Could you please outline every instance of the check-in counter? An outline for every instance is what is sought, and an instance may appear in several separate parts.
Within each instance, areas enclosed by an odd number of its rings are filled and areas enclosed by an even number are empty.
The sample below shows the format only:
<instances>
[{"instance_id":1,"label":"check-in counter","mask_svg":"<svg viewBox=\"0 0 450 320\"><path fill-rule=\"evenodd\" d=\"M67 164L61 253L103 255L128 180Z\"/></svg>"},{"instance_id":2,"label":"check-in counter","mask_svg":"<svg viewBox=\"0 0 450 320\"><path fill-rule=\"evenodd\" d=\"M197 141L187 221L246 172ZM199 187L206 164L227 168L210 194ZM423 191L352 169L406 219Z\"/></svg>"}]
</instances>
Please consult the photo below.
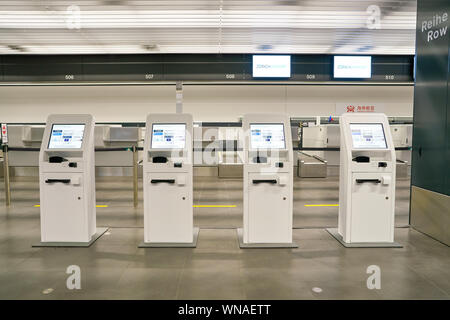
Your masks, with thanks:
<instances>
[{"instance_id":1,"label":"check-in counter","mask_svg":"<svg viewBox=\"0 0 450 320\"><path fill-rule=\"evenodd\" d=\"M118 148L128 148L138 145L141 136L139 127L126 127L102 125L95 126L95 148L97 149L95 160L96 167L132 167L132 161L133 157L132 152L116 151L111 151L111 149ZM8 125L9 133L9 165L14 168L27 167L38 167L39 161L39 152L45 127L41 126L21 125ZM17 174L21 175L24 169L20 169ZM16 148L22 150L13 150Z\"/></svg>"},{"instance_id":2,"label":"check-in counter","mask_svg":"<svg viewBox=\"0 0 450 320\"><path fill-rule=\"evenodd\" d=\"M3 170L3 165L4 161L3 163L3 159L4 158L0 157L0 178L3 178L4 175Z\"/></svg>"},{"instance_id":3,"label":"check-in counter","mask_svg":"<svg viewBox=\"0 0 450 320\"><path fill-rule=\"evenodd\" d=\"M397 159L396 162L396 178L407 178L408 176L408 162L403 160Z\"/></svg>"},{"instance_id":4,"label":"check-in counter","mask_svg":"<svg viewBox=\"0 0 450 320\"><path fill-rule=\"evenodd\" d=\"M327 130L327 148L340 148L340 128L338 124L326 124ZM329 174L336 176L338 175L338 169L340 162L339 151L324 151L323 158L327 160L327 164L329 169ZM330 170L332 166L336 170Z\"/></svg>"},{"instance_id":5,"label":"check-in counter","mask_svg":"<svg viewBox=\"0 0 450 320\"><path fill-rule=\"evenodd\" d=\"M218 153L220 158L218 166L218 172L219 178L243 178L243 167L242 152L227 151L223 151Z\"/></svg>"},{"instance_id":6,"label":"check-in counter","mask_svg":"<svg viewBox=\"0 0 450 320\"><path fill-rule=\"evenodd\" d=\"M137 127L126 127L107 125L97 125L95 128L95 149L96 147L95 163L96 167L133 167L133 156L132 152L127 152L118 149L122 148L131 148L134 146L138 146L138 144L141 139L141 130Z\"/></svg>"},{"instance_id":7,"label":"check-in counter","mask_svg":"<svg viewBox=\"0 0 450 320\"><path fill-rule=\"evenodd\" d=\"M38 167L39 163L39 152L45 127L43 126L19 125L9 125L8 128L9 142L8 144L9 148L18 148L25 149L20 151L10 150L8 153L9 166L14 167ZM34 152L30 149L35 149ZM25 148L31 148L28 150Z\"/></svg>"},{"instance_id":8,"label":"check-in counter","mask_svg":"<svg viewBox=\"0 0 450 320\"><path fill-rule=\"evenodd\" d=\"M391 135L392 135L395 148L412 148L412 125L408 124L396 124L390 126ZM405 177L409 174L410 170L411 158L412 153L411 150L396 150L397 164L397 177ZM403 175L406 169L406 176Z\"/></svg>"},{"instance_id":9,"label":"check-in counter","mask_svg":"<svg viewBox=\"0 0 450 320\"><path fill-rule=\"evenodd\" d=\"M298 122L296 123L291 123L291 129L292 143L294 148L298 147L300 143L300 131L299 124Z\"/></svg>"},{"instance_id":10,"label":"check-in counter","mask_svg":"<svg viewBox=\"0 0 450 320\"><path fill-rule=\"evenodd\" d=\"M327 146L327 126L322 125L318 125L316 126L304 127L303 130L302 140L303 142L303 147L312 147L323 148Z\"/></svg>"},{"instance_id":11,"label":"check-in counter","mask_svg":"<svg viewBox=\"0 0 450 320\"><path fill-rule=\"evenodd\" d=\"M217 127L203 127L201 123L194 123L193 130L193 134L194 138L193 142L194 152L194 176L217 176L218 174L217 163L218 165L218 153L214 150L219 147L218 142L219 132Z\"/></svg>"},{"instance_id":12,"label":"check-in counter","mask_svg":"<svg viewBox=\"0 0 450 320\"><path fill-rule=\"evenodd\" d=\"M399 148L401 150L396 150L397 164L397 177L406 177L410 175L411 151L407 149L412 147L412 125L408 124L392 124L390 128L395 148ZM303 147L310 148L326 148L333 149L340 148L341 144L340 139L340 127L336 124L328 124L324 125L307 127L303 128L303 132L302 141ZM326 160L327 164L328 176L336 176L339 172L339 165L340 160L339 151L331 150L327 150L323 151L307 151L308 155L313 156L315 155ZM323 131L319 128L325 127Z\"/></svg>"},{"instance_id":13,"label":"check-in counter","mask_svg":"<svg viewBox=\"0 0 450 320\"><path fill-rule=\"evenodd\" d=\"M327 178L327 161L324 159L316 155L310 155L306 153L302 152L298 152L298 163L297 176L303 178Z\"/></svg>"}]
</instances>

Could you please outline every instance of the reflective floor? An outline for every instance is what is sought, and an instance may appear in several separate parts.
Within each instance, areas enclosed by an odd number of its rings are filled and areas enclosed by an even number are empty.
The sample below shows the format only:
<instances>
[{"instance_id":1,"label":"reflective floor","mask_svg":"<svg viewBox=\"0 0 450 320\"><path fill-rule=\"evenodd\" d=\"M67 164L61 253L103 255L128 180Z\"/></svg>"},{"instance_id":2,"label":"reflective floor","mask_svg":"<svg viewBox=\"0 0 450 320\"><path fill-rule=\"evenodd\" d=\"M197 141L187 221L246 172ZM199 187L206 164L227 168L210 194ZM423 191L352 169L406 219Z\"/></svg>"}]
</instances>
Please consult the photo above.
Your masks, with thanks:
<instances>
[{"instance_id":1,"label":"reflective floor","mask_svg":"<svg viewBox=\"0 0 450 320\"><path fill-rule=\"evenodd\" d=\"M97 181L97 204L108 206L97 208L98 226L109 226L109 231L89 248L30 248L40 238L39 217L39 193L37 179L20 178L12 184L12 206L6 209L4 202L3 181L0 181L0 299L307 299L450 299L450 248L408 227L409 181L405 179L397 181L396 222L396 240L405 247L393 249L345 249L323 229L337 225L337 207L304 207L310 204L322 205L338 203L338 178L331 177L326 179L296 179L294 189L294 240L299 245L299 249L239 249L235 227L242 226L242 181L211 178L195 178L194 195L196 205L231 205L236 207L226 208L195 208L195 225L201 227L197 249L137 249L143 238L142 202L135 210L132 205L132 186L130 178L102 178ZM81 269L81 290L69 290L66 286L66 267L77 264ZM366 281L369 276L366 272L369 265L378 265L381 271L381 289L368 290Z\"/></svg>"}]
</instances>

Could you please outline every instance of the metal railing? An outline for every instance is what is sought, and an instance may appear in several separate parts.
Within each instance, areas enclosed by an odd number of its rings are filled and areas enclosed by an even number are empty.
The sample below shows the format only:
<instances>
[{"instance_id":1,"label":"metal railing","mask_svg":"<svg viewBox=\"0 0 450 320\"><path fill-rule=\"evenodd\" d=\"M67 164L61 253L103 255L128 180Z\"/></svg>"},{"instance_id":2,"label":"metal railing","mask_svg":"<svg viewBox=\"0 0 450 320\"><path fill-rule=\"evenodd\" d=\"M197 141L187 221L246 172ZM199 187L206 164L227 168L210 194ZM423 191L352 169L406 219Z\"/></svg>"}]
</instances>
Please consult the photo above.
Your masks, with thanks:
<instances>
[{"instance_id":1,"label":"metal railing","mask_svg":"<svg viewBox=\"0 0 450 320\"><path fill-rule=\"evenodd\" d=\"M17 151L21 152L30 151L39 152L41 148L23 147L24 148L13 147L9 148L8 145L3 145L3 169L4 173L5 193L6 205L10 207L11 201L10 176L9 171L9 159L8 155L9 151ZM126 147L104 148L95 148L96 153L97 152L126 151L131 151L133 154L133 161L132 165L133 169L133 201L134 207L138 207L138 149L143 149L135 146L131 147Z\"/></svg>"},{"instance_id":2,"label":"metal railing","mask_svg":"<svg viewBox=\"0 0 450 320\"><path fill-rule=\"evenodd\" d=\"M138 152L144 148L134 145L126 147L107 147L95 148L95 152L131 151L133 154L132 166L133 170L133 203L134 207L138 207ZM39 152L41 148L35 147L8 147L8 145L2 145L4 162L3 168L4 176L6 206L10 206L11 202L10 175L10 169L8 151L17 151L21 152L30 151ZM209 152L232 151L236 152L244 150L239 145L238 140L214 140L209 146L203 147L194 147L193 152ZM242 127L242 118L235 122L194 122L194 124L204 127ZM293 150L301 152L304 151L339 151L340 147L303 147L300 142L299 145L294 145ZM120 125L124 127L145 127L145 122L139 122L127 123L119 122L113 123L99 122L98 125ZM290 125L302 127L302 122L315 121L318 118L310 117L292 117ZM412 117L389 117L390 124L412 124ZM331 122L327 117L320 117L320 124L339 124L339 117L333 118ZM10 123L7 125L45 125L45 123ZM398 147L394 149L398 151L413 149L410 147Z\"/></svg>"},{"instance_id":3,"label":"metal railing","mask_svg":"<svg viewBox=\"0 0 450 320\"><path fill-rule=\"evenodd\" d=\"M8 151L8 147L7 145L3 145L3 170L4 174L5 194L5 201L7 206L10 206L11 202L10 178L9 171L9 164Z\"/></svg>"}]
</instances>

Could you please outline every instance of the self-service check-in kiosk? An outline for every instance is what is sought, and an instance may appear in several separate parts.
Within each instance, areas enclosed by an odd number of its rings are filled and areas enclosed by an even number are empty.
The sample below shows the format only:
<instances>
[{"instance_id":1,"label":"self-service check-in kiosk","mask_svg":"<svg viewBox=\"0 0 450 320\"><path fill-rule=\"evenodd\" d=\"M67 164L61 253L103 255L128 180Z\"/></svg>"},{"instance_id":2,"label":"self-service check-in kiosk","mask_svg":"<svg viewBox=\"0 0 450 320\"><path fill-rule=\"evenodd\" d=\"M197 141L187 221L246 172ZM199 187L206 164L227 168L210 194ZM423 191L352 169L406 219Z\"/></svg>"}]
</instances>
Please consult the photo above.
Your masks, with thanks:
<instances>
[{"instance_id":1,"label":"self-service check-in kiosk","mask_svg":"<svg viewBox=\"0 0 450 320\"><path fill-rule=\"evenodd\" d=\"M339 204L339 218L338 229L327 229L330 233L346 247L399 247L400 245L394 242L395 179L396 175L396 154L387 117L383 114L344 114L340 119L340 130L341 134Z\"/></svg>"},{"instance_id":2,"label":"self-service check-in kiosk","mask_svg":"<svg viewBox=\"0 0 450 320\"><path fill-rule=\"evenodd\" d=\"M94 149L94 120L91 115L73 114L65 115L49 115L44 133L39 156L40 196L41 231L41 242L34 246L89 246L105 232L107 228L96 228L96 215Z\"/></svg>"},{"instance_id":3,"label":"self-service check-in kiosk","mask_svg":"<svg viewBox=\"0 0 450 320\"><path fill-rule=\"evenodd\" d=\"M193 227L193 122L191 114L150 114L147 118L144 150L143 169L144 211L144 242L139 247L195 247L199 229Z\"/></svg>"},{"instance_id":4,"label":"self-service check-in kiosk","mask_svg":"<svg viewBox=\"0 0 450 320\"><path fill-rule=\"evenodd\" d=\"M243 172L244 178L244 214L243 229L238 229L240 248L265 247L297 247L292 241L293 203L293 152L289 116L282 114L248 114L243 117L242 123L244 139L244 168Z\"/></svg>"}]
</instances>

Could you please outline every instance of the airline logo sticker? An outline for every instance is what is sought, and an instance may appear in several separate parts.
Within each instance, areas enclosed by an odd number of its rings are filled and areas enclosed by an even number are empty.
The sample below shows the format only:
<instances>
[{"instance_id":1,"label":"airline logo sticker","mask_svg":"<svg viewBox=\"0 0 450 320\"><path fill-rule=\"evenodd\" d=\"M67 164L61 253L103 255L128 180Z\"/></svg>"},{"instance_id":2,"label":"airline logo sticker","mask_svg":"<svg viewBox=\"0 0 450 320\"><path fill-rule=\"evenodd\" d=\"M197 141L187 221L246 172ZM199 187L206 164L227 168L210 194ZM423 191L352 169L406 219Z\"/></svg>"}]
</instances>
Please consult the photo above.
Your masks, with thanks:
<instances>
[{"instance_id":1,"label":"airline logo sticker","mask_svg":"<svg viewBox=\"0 0 450 320\"><path fill-rule=\"evenodd\" d=\"M340 115L346 113L384 113L384 104L376 103L336 103L336 115Z\"/></svg>"},{"instance_id":2,"label":"airline logo sticker","mask_svg":"<svg viewBox=\"0 0 450 320\"><path fill-rule=\"evenodd\" d=\"M2 143L5 144L8 142L7 125L8 124L1 124L1 133Z\"/></svg>"}]
</instances>

